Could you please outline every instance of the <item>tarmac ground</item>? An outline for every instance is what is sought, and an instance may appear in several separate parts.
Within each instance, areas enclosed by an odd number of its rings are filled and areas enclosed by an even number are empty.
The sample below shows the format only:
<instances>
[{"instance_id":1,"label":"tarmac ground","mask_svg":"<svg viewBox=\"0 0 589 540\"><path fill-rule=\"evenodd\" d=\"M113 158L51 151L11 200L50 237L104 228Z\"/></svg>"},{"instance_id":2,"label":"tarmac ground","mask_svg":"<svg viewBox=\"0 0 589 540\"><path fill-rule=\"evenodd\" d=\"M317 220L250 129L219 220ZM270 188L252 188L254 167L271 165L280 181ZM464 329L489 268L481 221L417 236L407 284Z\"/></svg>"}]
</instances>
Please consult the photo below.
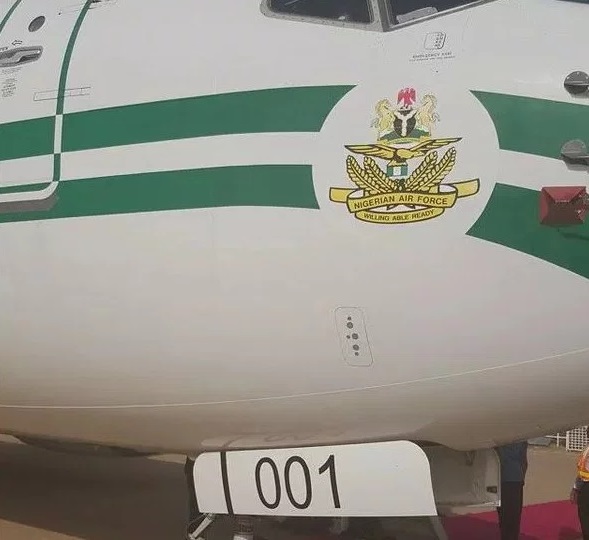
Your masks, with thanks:
<instances>
[{"instance_id":1,"label":"tarmac ground","mask_svg":"<svg viewBox=\"0 0 589 540\"><path fill-rule=\"evenodd\" d=\"M154 458L104 458L67 455L36 449L19 443L8 437L0 437L0 539L8 540L183 540L187 510L186 486L183 470L184 458L180 456L166 456ZM530 447L528 471L525 492L525 505L567 500L575 473L575 465L578 454L553 447ZM221 526L215 536L230 538L223 534L225 526Z\"/></svg>"}]
</instances>

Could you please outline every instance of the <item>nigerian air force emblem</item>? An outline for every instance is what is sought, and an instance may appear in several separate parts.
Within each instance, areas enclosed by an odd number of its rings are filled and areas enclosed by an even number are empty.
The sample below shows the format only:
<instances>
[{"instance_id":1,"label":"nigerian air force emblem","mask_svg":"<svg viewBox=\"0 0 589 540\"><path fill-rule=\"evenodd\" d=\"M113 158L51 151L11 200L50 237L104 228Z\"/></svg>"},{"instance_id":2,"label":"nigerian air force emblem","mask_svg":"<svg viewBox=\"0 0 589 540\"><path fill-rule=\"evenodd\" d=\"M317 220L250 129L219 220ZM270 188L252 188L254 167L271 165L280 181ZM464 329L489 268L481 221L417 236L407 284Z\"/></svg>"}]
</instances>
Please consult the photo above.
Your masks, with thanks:
<instances>
[{"instance_id":1,"label":"nigerian air force emblem","mask_svg":"<svg viewBox=\"0 0 589 540\"><path fill-rule=\"evenodd\" d=\"M358 219L366 222L385 224L398 224L424 221L441 216L446 210L453 207L459 198L468 197L479 193L479 179L445 182L454 169L457 158L456 145L462 138L433 138L433 130L440 117L435 110L436 98L432 95L425 95L420 104L416 104L416 91L411 87L398 92L396 108L386 98L376 104L376 117L371 126L377 129L377 142L373 144L345 145L350 152L346 161L346 173L355 188L330 188L330 201L346 204L349 211ZM352 153L363 157L362 165ZM382 168L376 161L381 160ZM443 151L441 157L437 151Z\"/></svg>"}]
</instances>

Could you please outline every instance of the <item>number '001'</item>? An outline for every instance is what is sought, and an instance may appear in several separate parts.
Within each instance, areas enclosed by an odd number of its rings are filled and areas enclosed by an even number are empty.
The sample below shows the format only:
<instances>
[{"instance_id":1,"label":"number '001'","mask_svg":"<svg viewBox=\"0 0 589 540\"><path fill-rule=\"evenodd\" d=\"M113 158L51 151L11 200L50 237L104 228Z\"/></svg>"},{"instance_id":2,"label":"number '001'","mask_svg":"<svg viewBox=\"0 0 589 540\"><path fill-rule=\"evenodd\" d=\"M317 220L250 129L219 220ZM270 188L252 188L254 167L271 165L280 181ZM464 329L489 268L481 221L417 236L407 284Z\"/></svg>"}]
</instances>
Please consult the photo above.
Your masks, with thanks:
<instances>
[{"instance_id":1,"label":"number '001'","mask_svg":"<svg viewBox=\"0 0 589 540\"><path fill-rule=\"evenodd\" d=\"M305 510L312 504L313 494L311 474L309 467L304 459L299 456L292 456L286 463L284 469L284 482L286 494L292 506L300 510ZM258 461L255 471L255 476L257 492L260 500L265 507L271 510L277 509L281 502L282 496L282 485L278 468L275 462L271 458L265 457ZM340 499L338 489L334 454L330 456L326 461L318 470L319 475L329 472L330 481L334 508L341 509ZM304 478L305 490L305 497L303 501L297 501L294 496L292 489L292 483L291 479L292 471L296 464L301 470ZM271 497L263 491L261 476L264 466L270 469L272 476L274 487L274 492Z\"/></svg>"}]
</instances>

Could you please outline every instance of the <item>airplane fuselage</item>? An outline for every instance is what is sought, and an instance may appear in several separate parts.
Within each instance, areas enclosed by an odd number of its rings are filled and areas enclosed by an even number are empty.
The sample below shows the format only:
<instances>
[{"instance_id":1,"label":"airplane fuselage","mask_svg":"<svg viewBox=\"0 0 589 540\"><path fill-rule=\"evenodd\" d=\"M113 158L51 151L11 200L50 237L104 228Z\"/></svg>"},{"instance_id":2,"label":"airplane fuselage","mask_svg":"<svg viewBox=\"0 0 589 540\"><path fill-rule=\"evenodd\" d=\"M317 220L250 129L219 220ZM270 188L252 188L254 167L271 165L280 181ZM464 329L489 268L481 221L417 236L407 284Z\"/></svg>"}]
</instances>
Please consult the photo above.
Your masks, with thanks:
<instances>
[{"instance_id":1,"label":"airplane fuselage","mask_svg":"<svg viewBox=\"0 0 589 540\"><path fill-rule=\"evenodd\" d=\"M221 0L198 7L192 1L148 2L133 1L79 2L1 1L0 47L25 49L31 59L0 70L0 432L187 454L209 449L290 446L404 439L439 443L457 449L483 448L584 423L587 417L589 256L585 226L559 230L539 224L538 191L545 186L586 185L586 167L567 168L559 154L562 143L589 135L587 96L569 94L562 81L585 65L587 5L568 2L495 0L382 31L360 25L326 24L270 16L255 3ZM393 166L372 147L379 143L392 152L425 144L425 150ZM376 108L386 98L392 110L411 109L401 133L395 130L395 114ZM398 92L407 87L417 94L398 101ZM34 32L28 26L41 15L46 22ZM369 146L361 152L350 152L349 145Z\"/></svg>"}]
</instances>

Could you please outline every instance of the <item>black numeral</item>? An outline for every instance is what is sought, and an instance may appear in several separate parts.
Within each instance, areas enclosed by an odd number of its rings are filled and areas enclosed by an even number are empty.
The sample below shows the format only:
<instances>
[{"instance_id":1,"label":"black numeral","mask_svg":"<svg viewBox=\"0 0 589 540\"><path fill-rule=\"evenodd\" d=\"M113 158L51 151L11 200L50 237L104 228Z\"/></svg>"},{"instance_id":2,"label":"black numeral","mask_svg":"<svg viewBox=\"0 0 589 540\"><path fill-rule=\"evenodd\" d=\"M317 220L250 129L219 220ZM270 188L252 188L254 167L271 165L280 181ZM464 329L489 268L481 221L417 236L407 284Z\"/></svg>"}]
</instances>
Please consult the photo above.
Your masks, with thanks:
<instances>
[{"instance_id":1,"label":"black numeral","mask_svg":"<svg viewBox=\"0 0 589 540\"><path fill-rule=\"evenodd\" d=\"M280 479L278 469L274 461L269 458L263 458L257 463L255 475L257 491L262 504L268 508L273 510L279 507L281 497L281 490ZM272 468L275 488L275 503L269 503L265 497L262 489L261 476L261 469L264 464L268 464Z\"/></svg>"},{"instance_id":2,"label":"black numeral","mask_svg":"<svg viewBox=\"0 0 589 540\"><path fill-rule=\"evenodd\" d=\"M312 489L310 471L305 461L300 457L296 456L290 458L285 465L285 473L286 491L290 501L295 508L302 510L308 508L312 500ZM292 464L298 463L302 468L305 479L306 498L303 503L298 503L294 498L292 492L290 475Z\"/></svg>"},{"instance_id":3,"label":"black numeral","mask_svg":"<svg viewBox=\"0 0 589 540\"><path fill-rule=\"evenodd\" d=\"M304 459L299 456L295 456L288 459L285 465L284 472L285 487L288 498L293 507L300 510L305 510L312 504L313 494L311 473L309 467ZM258 461L255 471L255 479L257 491L260 500L265 507L272 510L277 509L280 504L282 495L281 480L277 465L271 458L265 457ZM329 471L334 509L341 509L341 503L338 488L336 471L335 456L331 455L325 463L318 470L319 475ZM305 498L302 503L296 500L292 490L292 469L295 464L301 469L304 478L305 490ZM264 465L268 465L272 471L275 497L273 502L270 503L263 491L261 473Z\"/></svg>"},{"instance_id":4,"label":"black numeral","mask_svg":"<svg viewBox=\"0 0 589 540\"><path fill-rule=\"evenodd\" d=\"M325 463L319 470L319 474L322 474L328 470L329 470L334 507L338 509L341 507L338 489L337 482L335 463L335 458L332 454Z\"/></svg>"}]
</instances>

